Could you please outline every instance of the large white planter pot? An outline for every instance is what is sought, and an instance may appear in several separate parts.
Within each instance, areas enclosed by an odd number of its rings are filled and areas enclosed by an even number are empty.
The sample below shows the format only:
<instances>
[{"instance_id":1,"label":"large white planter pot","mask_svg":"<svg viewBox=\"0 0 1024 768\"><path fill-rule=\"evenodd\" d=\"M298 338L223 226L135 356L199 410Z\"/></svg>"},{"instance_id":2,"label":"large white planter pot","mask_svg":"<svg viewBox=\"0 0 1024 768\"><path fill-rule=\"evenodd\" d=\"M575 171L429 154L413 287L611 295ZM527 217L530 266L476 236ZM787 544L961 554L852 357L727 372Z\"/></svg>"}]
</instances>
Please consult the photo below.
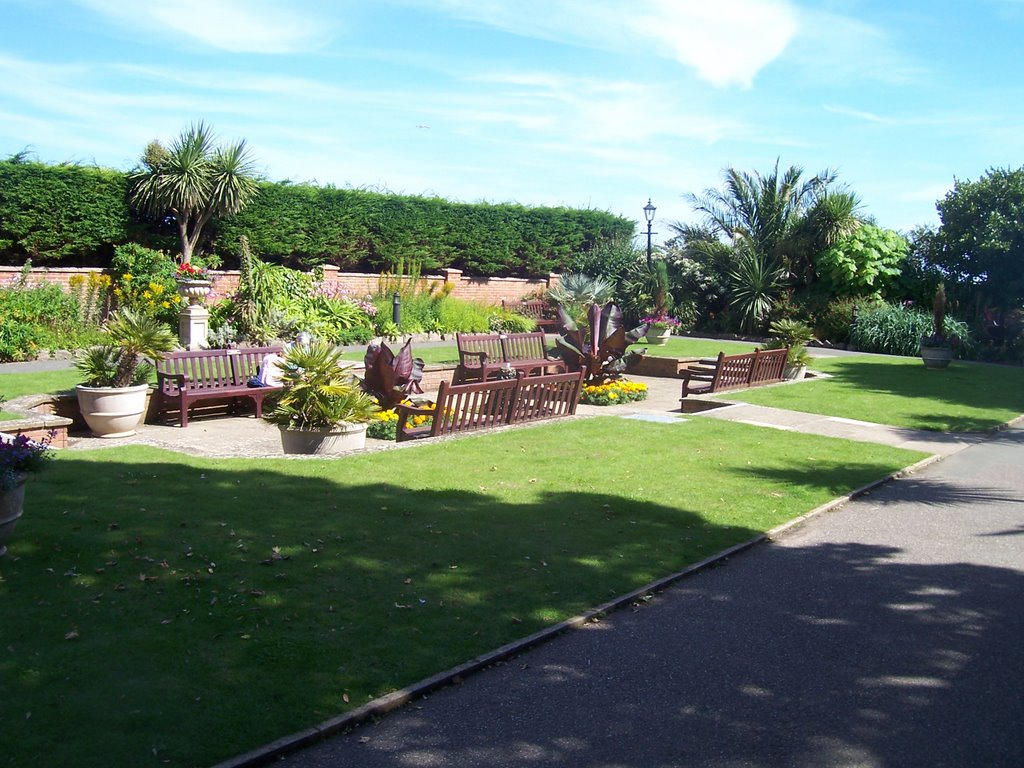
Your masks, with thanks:
<instances>
[{"instance_id":1,"label":"large white planter pot","mask_svg":"<svg viewBox=\"0 0 1024 768\"><path fill-rule=\"evenodd\" d=\"M87 387L80 384L76 389L80 411L91 431L98 437L111 438L126 437L134 434L145 412L148 384L122 388L100 387Z\"/></svg>"},{"instance_id":2,"label":"large white planter pot","mask_svg":"<svg viewBox=\"0 0 1024 768\"><path fill-rule=\"evenodd\" d=\"M787 364L783 370L783 378L786 380L801 380L805 377L807 370L807 365L797 365L795 366Z\"/></svg>"},{"instance_id":3,"label":"large white planter pot","mask_svg":"<svg viewBox=\"0 0 1024 768\"><path fill-rule=\"evenodd\" d=\"M330 429L314 430L299 430L280 427L282 447L285 454L294 454L327 456L338 455L365 448L367 423L353 424L343 423Z\"/></svg>"},{"instance_id":4,"label":"large white planter pot","mask_svg":"<svg viewBox=\"0 0 1024 768\"><path fill-rule=\"evenodd\" d=\"M21 474L15 477L14 485L6 491L0 491L0 557L4 556L7 551L6 543L10 538L18 521L22 515L27 474Z\"/></svg>"},{"instance_id":5,"label":"large white planter pot","mask_svg":"<svg viewBox=\"0 0 1024 768\"><path fill-rule=\"evenodd\" d=\"M645 339L649 345L664 345L671 335L671 331L669 328L659 329L651 328L645 335Z\"/></svg>"}]
</instances>

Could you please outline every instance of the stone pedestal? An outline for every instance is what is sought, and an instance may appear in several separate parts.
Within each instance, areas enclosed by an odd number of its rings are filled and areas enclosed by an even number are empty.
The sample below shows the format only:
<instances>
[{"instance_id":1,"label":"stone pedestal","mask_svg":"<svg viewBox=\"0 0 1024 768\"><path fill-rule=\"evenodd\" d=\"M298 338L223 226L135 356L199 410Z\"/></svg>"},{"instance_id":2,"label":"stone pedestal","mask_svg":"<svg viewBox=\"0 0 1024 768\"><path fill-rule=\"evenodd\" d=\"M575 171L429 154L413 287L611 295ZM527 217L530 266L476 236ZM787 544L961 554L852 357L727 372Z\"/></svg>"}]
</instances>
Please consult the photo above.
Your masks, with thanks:
<instances>
[{"instance_id":1,"label":"stone pedestal","mask_svg":"<svg viewBox=\"0 0 1024 768\"><path fill-rule=\"evenodd\" d=\"M188 305L179 312L179 342L185 350L198 350L208 348L207 338L209 327L209 312L203 305Z\"/></svg>"}]
</instances>

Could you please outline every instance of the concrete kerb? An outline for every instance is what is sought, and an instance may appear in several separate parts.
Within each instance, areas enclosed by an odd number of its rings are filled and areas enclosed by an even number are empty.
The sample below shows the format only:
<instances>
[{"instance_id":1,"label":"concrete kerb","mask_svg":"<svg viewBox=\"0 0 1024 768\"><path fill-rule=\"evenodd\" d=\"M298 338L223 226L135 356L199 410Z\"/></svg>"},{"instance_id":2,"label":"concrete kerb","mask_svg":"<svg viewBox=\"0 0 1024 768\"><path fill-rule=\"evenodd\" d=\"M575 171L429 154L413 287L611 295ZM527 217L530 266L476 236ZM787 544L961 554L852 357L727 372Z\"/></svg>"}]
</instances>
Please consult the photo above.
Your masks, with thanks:
<instances>
[{"instance_id":1,"label":"concrete kerb","mask_svg":"<svg viewBox=\"0 0 1024 768\"><path fill-rule=\"evenodd\" d=\"M500 647L454 667L372 701L352 711L327 720L315 726L281 738L244 754L217 764L211 768L256 768L303 748L371 721L446 686L458 684L466 677L508 660L570 631L599 620L606 615L630 606L645 603L645 599L697 573L747 551L761 543L770 541L822 514L839 508L848 502L896 479L916 472L946 457L935 454L819 506L800 516L708 557L677 572L656 580L585 612ZM1003 426L1008 427L1024 421L1023 416Z\"/></svg>"}]
</instances>

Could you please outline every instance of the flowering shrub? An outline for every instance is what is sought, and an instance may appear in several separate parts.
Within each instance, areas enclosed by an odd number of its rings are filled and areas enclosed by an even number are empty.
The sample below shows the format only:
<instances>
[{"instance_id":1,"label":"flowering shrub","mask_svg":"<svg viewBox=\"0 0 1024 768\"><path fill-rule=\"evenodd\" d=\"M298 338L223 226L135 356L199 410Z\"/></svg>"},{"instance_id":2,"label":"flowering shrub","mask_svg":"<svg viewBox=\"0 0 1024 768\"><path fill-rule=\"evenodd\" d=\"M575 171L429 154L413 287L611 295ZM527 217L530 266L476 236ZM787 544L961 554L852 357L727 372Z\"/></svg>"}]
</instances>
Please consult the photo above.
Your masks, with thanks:
<instances>
[{"instance_id":1,"label":"flowering shrub","mask_svg":"<svg viewBox=\"0 0 1024 768\"><path fill-rule=\"evenodd\" d=\"M643 318L642 323L654 329L675 329L681 326L681 321L674 317L669 316L665 314L658 314Z\"/></svg>"},{"instance_id":2,"label":"flowering shrub","mask_svg":"<svg viewBox=\"0 0 1024 768\"><path fill-rule=\"evenodd\" d=\"M600 384L588 385L584 386L581 393L581 403L592 405L612 405L645 400L648 394L646 384L619 379Z\"/></svg>"},{"instance_id":3,"label":"flowering shrub","mask_svg":"<svg viewBox=\"0 0 1024 768\"><path fill-rule=\"evenodd\" d=\"M39 472L51 457L50 444L56 432L52 430L42 441L34 441L23 435L12 436L0 434L0 492L7 491L14 486L19 476L31 472Z\"/></svg>"},{"instance_id":4,"label":"flowering shrub","mask_svg":"<svg viewBox=\"0 0 1024 768\"><path fill-rule=\"evenodd\" d=\"M206 268L194 264L189 261L178 266L175 272L176 278L190 280L205 280L208 276L208 272Z\"/></svg>"}]
</instances>

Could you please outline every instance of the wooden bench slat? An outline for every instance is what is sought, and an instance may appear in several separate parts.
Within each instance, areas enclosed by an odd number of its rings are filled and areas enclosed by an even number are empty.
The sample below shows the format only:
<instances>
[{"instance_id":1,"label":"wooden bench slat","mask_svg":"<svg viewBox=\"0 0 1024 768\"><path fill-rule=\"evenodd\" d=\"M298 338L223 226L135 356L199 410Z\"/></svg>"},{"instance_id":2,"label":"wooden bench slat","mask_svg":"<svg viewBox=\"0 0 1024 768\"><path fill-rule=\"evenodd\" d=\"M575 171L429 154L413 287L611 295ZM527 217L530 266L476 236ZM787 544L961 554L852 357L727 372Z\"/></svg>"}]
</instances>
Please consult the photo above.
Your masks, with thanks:
<instances>
[{"instance_id":1,"label":"wooden bench slat","mask_svg":"<svg viewBox=\"0 0 1024 768\"><path fill-rule=\"evenodd\" d=\"M712 376L708 377L708 368L703 363L692 370L687 369L682 372L682 399L691 394L701 394L778 382L783 380L783 374L789 349L756 350L752 353L727 356L724 352L720 352L715 362Z\"/></svg>"}]
</instances>

